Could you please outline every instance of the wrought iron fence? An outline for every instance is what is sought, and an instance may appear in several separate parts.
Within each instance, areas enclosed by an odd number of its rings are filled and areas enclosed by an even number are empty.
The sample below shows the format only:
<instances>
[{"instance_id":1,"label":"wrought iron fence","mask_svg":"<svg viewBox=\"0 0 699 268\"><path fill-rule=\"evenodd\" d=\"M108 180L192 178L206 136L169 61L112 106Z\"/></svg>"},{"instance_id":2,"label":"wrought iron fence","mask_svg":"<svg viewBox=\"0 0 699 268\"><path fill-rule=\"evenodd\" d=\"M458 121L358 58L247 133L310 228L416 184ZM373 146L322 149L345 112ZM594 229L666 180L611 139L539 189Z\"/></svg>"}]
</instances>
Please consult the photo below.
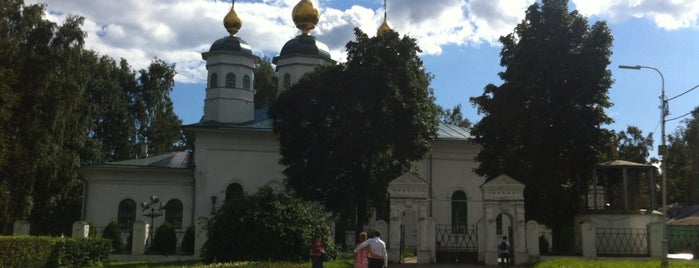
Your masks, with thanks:
<instances>
[{"instance_id":1,"label":"wrought iron fence","mask_svg":"<svg viewBox=\"0 0 699 268\"><path fill-rule=\"evenodd\" d=\"M643 228L597 228L595 241L598 256L649 256L648 243L648 238L647 229Z\"/></svg>"},{"instance_id":2,"label":"wrought iron fence","mask_svg":"<svg viewBox=\"0 0 699 268\"><path fill-rule=\"evenodd\" d=\"M668 248L668 252L673 253L679 253L692 252L694 249L699 248L699 226L695 225L668 225L667 228Z\"/></svg>"},{"instance_id":3,"label":"wrought iron fence","mask_svg":"<svg viewBox=\"0 0 699 268\"><path fill-rule=\"evenodd\" d=\"M478 252L478 237L477 226L473 225L436 225L436 251L472 252Z\"/></svg>"}]
</instances>

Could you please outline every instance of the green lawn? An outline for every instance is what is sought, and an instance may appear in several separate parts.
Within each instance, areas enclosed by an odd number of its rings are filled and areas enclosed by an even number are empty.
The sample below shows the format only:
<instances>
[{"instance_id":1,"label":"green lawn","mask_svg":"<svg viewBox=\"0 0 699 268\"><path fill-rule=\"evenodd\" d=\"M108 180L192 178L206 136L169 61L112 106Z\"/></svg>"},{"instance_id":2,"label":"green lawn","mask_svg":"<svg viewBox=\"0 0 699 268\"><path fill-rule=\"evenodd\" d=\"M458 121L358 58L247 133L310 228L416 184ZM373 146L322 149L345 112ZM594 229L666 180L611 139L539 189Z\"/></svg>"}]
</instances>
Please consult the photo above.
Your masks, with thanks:
<instances>
[{"instance_id":1,"label":"green lawn","mask_svg":"<svg viewBox=\"0 0 699 268\"><path fill-rule=\"evenodd\" d=\"M299 263L267 262L249 262L219 263L207 265L199 261L188 261L186 262L113 262L106 265L106 267L131 268L236 268L307 268L311 266L310 262ZM529 267L532 268L638 268L655 268L660 267L659 260L638 261L628 260L591 260L579 258L554 258L545 260ZM353 263L353 258L344 258L324 263L325 268L351 268ZM699 261L670 260L670 268L694 268L699 267Z\"/></svg>"}]
</instances>

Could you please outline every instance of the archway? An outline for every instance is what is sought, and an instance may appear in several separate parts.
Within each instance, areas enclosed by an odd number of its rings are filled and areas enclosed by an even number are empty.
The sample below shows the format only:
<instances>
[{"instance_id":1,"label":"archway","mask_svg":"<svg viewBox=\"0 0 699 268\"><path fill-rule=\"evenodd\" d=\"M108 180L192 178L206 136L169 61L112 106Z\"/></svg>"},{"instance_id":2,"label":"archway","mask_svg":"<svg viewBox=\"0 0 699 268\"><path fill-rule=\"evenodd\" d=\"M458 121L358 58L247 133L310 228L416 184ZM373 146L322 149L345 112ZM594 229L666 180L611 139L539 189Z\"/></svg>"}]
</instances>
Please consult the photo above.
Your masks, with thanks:
<instances>
[{"instance_id":1,"label":"archway","mask_svg":"<svg viewBox=\"0 0 699 268\"><path fill-rule=\"evenodd\" d=\"M524 200L523 193L525 186L521 183L506 175L502 175L480 186L483 194L485 217L479 226L479 254L487 265L497 265L498 257L498 251L497 246L504 235L507 236L511 246L511 257L514 264L517 265L526 263L528 256L526 244L526 234Z\"/></svg>"}]
</instances>

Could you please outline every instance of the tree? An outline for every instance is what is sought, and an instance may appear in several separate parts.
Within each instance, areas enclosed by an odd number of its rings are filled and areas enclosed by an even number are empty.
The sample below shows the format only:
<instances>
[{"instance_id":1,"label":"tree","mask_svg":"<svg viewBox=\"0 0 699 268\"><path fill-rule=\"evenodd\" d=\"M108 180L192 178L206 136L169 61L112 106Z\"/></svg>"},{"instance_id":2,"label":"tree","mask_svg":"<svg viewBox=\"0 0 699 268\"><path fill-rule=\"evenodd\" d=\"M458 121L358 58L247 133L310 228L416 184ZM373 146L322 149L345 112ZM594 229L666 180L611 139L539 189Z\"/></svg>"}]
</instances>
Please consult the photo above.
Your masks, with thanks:
<instances>
[{"instance_id":1,"label":"tree","mask_svg":"<svg viewBox=\"0 0 699 268\"><path fill-rule=\"evenodd\" d=\"M270 106L276 99L277 93L277 83L271 61L269 57L264 57L257 65L254 71L254 79L255 101L255 108L259 108L266 107Z\"/></svg>"},{"instance_id":2,"label":"tree","mask_svg":"<svg viewBox=\"0 0 699 268\"><path fill-rule=\"evenodd\" d=\"M266 186L259 189L255 194L241 198L235 202L226 202L222 208L215 213L207 225L208 231L208 239L203 248L202 257L208 262L246 261L266 261L270 260L293 261L308 260L308 247L316 235L329 236L330 232L326 216L322 210L285 191ZM331 242L326 249L330 253L335 250Z\"/></svg>"},{"instance_id":3,"label":"tree","mask_svg":"<svg viewBox=\"0 0 699 268\"><path fill-rule=\"evenodd\" d=\"M668 152L664 160L667 165L667 187L668 185L667 199L670 204L676 202L687 205L691 203L692 194L691 187L692 183L693 169L690 149L685 138L686 132L686 128L678 128L674 133L667 136L667 142Z\"/></svg>"},{"instance_id":4,"label":"tree","mask_svg":"<svg viewBox=\"0 0 699 268\"><path fill-rule=\"evenodd\" d=\"M645 137L640 129L634 126L628 126L626 131L622 131L617 134L618 146L618 158L624 160L640 163L648 163L649 159L648 158L650 154L649 151L653 145L653 133L650 133Z\"/></svg>"},{"instance_id":5,"label":"tree","mask_svg":"<svg viewBox=\"0 0 699 268\"><path fill-rule=\"evenodd\" d=\"M463 115L461 111L461 104L457 104L453 109L445 109L437 104L438 112L438 117L440 122L448 124L455 125L460 127L467 128L467 129L471 127L471 122L467 118L463 118Z\"/></svg>"},{"instance_id":6,"label":"tree","mask_svg":"<svg viewBox=\"0 0 699 268\"><path fill-rule=\"evenodd\" d=\"M424 70L415 40L406 36L399 38L398 34L392 31L371 39L359 29L355 29L356 40L347 43L348 61L341 65L317 68L314 72L307 74L289 90L282 92L269 112L280 143L281 164L287 167L283 171L287 178L287 186L308 200L318 201L331 211L348 218L356 215L356 230L361 230L369 217L369 205L379 208L387 206L387 183L410 170L411 162L419 160L429 150L430 142L436 135L437 122L435 106L428 86L431 78Z\"/></svg>"},{"instance_id":7,"label":"tree","mask_svg":"<svg viewBox=\"0 0 699 268\"><path fill-rule=\"evenodd\" d=\"M486 86L482 95L470 99L483 117L472 129L473 138L483 148L476 157L477 164L476 173L491 179L501 174L506 174L525 184L526 217L544 223L553 229L555 244L561 250L569 246L564 237L572 235L568 229L565 233L563 229L573 226L573 218L582 202L580 193L586 188L585 178L589 178L592 166L597 163L598 157L607 153L611 132L600 127L613 121L604 113L604 108L610 107L607 93L612 83L611 74L607 67L611 53L612 36L604 21L600 21L589 27L586 19L576 11L568 13L568 0L544 0L542 4L536 3L527 8L525 19L517 25L513 33L502 37L501 64L506 70L498 74L504 82L499 86L491 84Z\"/></svg>"},{"instance_id":8,"label":"tree","mask_svg":"<svg viewBox=\"0 0 699 268\"><path fill-rule=\"evenodd\" d=\"M687 145L689 162L689 166L691 166L691 174L686 174L687 178L688 197L687 204L695 204L699 203L699 106L692 111L692 118L686 121L686 129L684 138Z\"/></svg>"}]
</instances>

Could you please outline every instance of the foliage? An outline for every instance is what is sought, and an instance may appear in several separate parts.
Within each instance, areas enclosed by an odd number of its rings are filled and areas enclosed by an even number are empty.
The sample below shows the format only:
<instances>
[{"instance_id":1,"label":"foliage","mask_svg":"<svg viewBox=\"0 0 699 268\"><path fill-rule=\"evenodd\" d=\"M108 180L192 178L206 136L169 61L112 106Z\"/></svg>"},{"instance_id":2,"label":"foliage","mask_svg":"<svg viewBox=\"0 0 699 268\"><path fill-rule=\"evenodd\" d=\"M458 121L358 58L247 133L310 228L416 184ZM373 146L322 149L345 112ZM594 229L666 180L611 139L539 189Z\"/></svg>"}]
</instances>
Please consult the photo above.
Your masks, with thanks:
<instances>
[{"instance_id":1,"label":"foliage","mask_svg":"<svg viewBox=\"0 0 699 268\"><path fill-rule=\"evenodd\" d=\"M186 230L182 241L182 245L181 247L183 252L194 252L195 238L195 229L194 225L190 225Z\"/></svg>"},{"instance_id":2,"label":"foliage","mask_svg":"<svg viewBox=\"0 0 699 268\"><path fill-rule=\"evenodd\" d=\"M699 108L695 108L692 112L692 118L685 120L685 127L679 127L671 134L667 138L667 144L668 150L666 155L664 161L667 166L668 200L669 203L677 202L684 205L691 205L699 203L699 180L696 179L699 172L699 139Z\"/></svg>"},{"instance_id":3,"label":"foliage","mask_svg":"<svg viewBox=\"0 0 699 268\"><path fill-rule=\"evenodd\" d=\"M109 240L98 238L64 238L40 236L0 236L0 256L0 267L86 267L101 266L108 258L110 249Z\"/></svg>"},{"instance_id":4,"label":"foliage","mask_svg":"<svg viewBox=\"0 0 699 268\"><path fill-rule=\"evenodd\" d=\"M106 265L106 267L137 268L181 268L183 267L202 268L206 267L211 268L306 268L311 266L309 262L282 262L260 261L250 261L232 262L205 264L198 261L186 261L184 262L113 262ZM353 258L340 258L323 263L325 268L345 268L353 266Z\"/></svg>"},{"instance_id":5,"label":"foliage","mask_svg":"<svg viewBox=\"0 0 699 268\"><path fill-rule=\"evenodd\" d=\"M286 192L268 186L259 189L254 195L246 196L237 202L226 202L222 208L218 210L208 224L207 229L208 239L203 248L203 258L208 262L276 260L297 262L308 259L309 247L317 233L327 238L331 234L325 214L321 209L309 204ZM326 241L326 249L330 254L334 254L334 249L331 241Z\"/></svg>"},{"instance_id":6,"label":"foliage","mask_svg":"<svg viewBox=\"0 0 699 268\"><path fill-rule=\"evenodd\" d=\"M461 104L457 104L453 109L445 109L439 105L437 106L438 110L438 117L440 122L444 123L458 126L463 128L467 128L467 129L471 127L471 121L466 118L464 118L461 109Z\"/></svg>"},{"instance_id":7,"label":"foliage","mask_svg":"<svg viewBox=\"0 0 699 268\"><path fill-rule=\"evenodd\" d=\"M638 163L648 163L649 159L648 158L650 154L649 152L652 148L653 144L653 132L644 137L642 131L638 127L632 126L628 126L626 131L622 131L617 134L618 148L618 159L630 161Z\"/></svg>"},{"instance_id":8,"label":"foliage","mask_svg":"<svg viewBox=\"0 0 699 268\"><path fill-rule=\"evenodd\" d=\"M104 227L101 237L110 241L112 246L112 252L117 253L121 252L124 247L122 239L121 230L120 225L115 221L111 221L108 225Z\"/></svg>"},{"instance_id":9,"label":"foliage","mask_svg":"<svg viewBox=\"0 0 699 268\"><path fill-rule=\"evenodd\" d=\"M0 82L0 233L9 233L14 220L27 219L33 223L32 234L57 234L70 233L72 223L80 218L81 188L78 171L79 165L132 158L137 156L143 143L156 152L179 150L183 145L179 120L174 114L169 96L174 77L174 67L156 59L147 69L135 73L124 59L118 65L109 57L101 56L84 48L85 33L80 29L84 19L78 16L68 15L61 26L44 19L45 6L41 4L26 5L20 0L0 1Z\"/></svg>"},{"instance_id":10,"label":"foliage","mask_svg":"<svg viewBox=\"0 0 699 268\"><path fill-rule=\"evenodd\" d=\"M268 107L276 100L277 94L277 83L273 66L269 57L264 57L257 65L254 71L254 83L255 97L254 99L255 103L254 107L257 108Z\"/></svg>"},{"instance_id":11,"label":"foliage","mask_svg":"<svg viewBox=\"0 0 699 268\"><path fill-rule=\"evenodd\" d=\"M368 222L369 206L382 207L387 203L387 188L390 181L409 171L412 162L421 159L430 147L430 142L436 135L437 123L435 106L428 86L431 78L425 71L418 55L420 51L414 39L405 36L401 38L393 31L371 38L357 28L355 32L356 41L350 41L347 45L347 63L334 66L319 67L313 72L307 74L288 90L282 92L269 111L280 144L281 164L285 166L286 185L306 199L319 202L327 209L339 214L341 218L356 218L356 229L360 230Z\"/></svg>"},{"instance_id":12,"label":"foliage","mask_svg":"<svg viewBox=\"0 0 699 268\"><path fill-rule=\"evenodd\" d=\"M173 225L166 220L162 225L158 227L155 233L152 241L152 245L150 250L154 252L165 253L175 253L177 248L177 236Z\"/></svg>"},{"instance_id":13,"label":"foliage","mask_svg":"<svg viewBox=\"0 0 699 268\"><path fill-rule=\"evenodd\" d=\"M527 9L525 19L517 25L513 33L502 37L501 64L505 70L498 75L504 82L499 86L491 84L486 86L482 95L469 99L484 117L473 126L471 133L475 141L483 147L475 159L479 164L475 171L490 180L504 173L527 185L524 192L527 218L535 220L552 227L555 247L568 244L560 240L561 228L572 225L573 218L582 203L580 194L586 187L585 179L590 177L591 169L606 152L613 133L600 127L613 121L605 114L604 109L611 106L607 94L612 82L608 66L613 38L604 21L599 21L589 28L586 18L575 11L568 13L568 0L544 0L541 4L535 3Z\"/></svg>"}]
</instances>

